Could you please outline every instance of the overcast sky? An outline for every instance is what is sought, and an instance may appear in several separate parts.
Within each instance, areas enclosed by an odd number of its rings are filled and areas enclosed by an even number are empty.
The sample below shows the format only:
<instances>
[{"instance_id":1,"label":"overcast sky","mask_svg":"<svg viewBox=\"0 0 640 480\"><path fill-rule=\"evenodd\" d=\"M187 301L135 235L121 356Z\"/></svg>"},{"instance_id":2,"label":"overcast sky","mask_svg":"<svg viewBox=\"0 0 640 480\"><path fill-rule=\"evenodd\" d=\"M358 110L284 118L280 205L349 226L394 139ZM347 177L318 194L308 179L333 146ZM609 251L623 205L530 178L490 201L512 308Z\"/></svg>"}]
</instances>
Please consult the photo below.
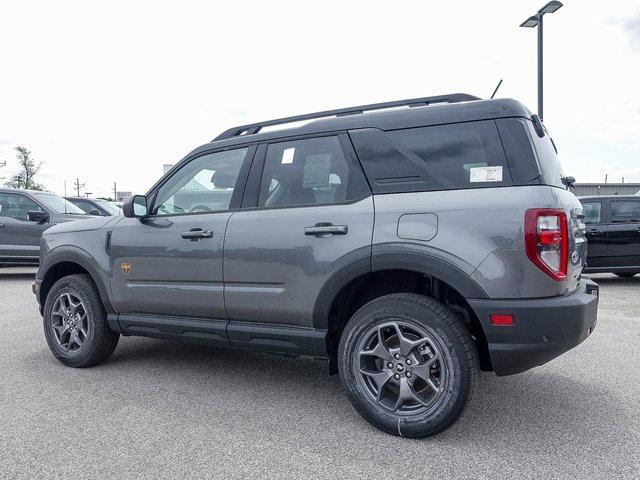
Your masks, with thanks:
<instances>
[{"instance_id":1,"label":"overcast sky","mask_svg":"<svg viewBox=\"0 0 640 480\"><path fill-rule=\"evenodd\" d=\"M519 28L520 23L544 4L546 0L410 1L235 2L31 1L2 1L0 10L0 148L1 178L16 172L15 145L26 145L43 164L40 179L51 192L63 193L65 178L69 194L77 176L95 196L109 195L115 180L119 189L142 193L159 178L164 163L172 163L230 126L270 118L367 103L455 92L488 97L501 77L505 80L497 96L515 98L536 110L536 30ZM559 11L545 17L545 122L558 146L565 172L581 181L613 181L640 182L640 4L637 0L612 2L567 0Z\"/></svg>"}]
</instances>

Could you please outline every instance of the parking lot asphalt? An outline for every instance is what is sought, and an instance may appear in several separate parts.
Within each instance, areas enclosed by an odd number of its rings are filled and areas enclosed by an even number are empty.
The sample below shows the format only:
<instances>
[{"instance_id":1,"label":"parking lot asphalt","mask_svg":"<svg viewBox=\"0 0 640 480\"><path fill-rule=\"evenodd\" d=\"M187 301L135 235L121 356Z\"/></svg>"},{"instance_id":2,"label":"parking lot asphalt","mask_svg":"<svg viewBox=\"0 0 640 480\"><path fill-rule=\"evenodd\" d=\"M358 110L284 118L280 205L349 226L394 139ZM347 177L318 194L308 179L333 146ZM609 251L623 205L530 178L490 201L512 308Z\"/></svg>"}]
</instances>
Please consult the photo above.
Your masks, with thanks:
<instances>
[{"instance_id":1,"label":"parking lot asphalt","mask_svg":"<svg viewBox=\"0 0 640 480\"><path fill-rule=\"evenodd\" d=\"M43 337L41 319L31 289L34 269L1 268L0 277L0 478L388 478L640 478L640 275L630 280L607 275L592 276L602 286L599 319L595 332L582 345L546 365L520 375L500 378L490 373L482 373L477 391L464 416L451 429L431 439L409 440L390 436L372 428L351 408L336 376L329 376L325 362L311 359L294 359L238 350L206 348L142 338L122 337L113 357L101 365L87 369L71 369L54 360Z\"/></svg>"}]
</instances>

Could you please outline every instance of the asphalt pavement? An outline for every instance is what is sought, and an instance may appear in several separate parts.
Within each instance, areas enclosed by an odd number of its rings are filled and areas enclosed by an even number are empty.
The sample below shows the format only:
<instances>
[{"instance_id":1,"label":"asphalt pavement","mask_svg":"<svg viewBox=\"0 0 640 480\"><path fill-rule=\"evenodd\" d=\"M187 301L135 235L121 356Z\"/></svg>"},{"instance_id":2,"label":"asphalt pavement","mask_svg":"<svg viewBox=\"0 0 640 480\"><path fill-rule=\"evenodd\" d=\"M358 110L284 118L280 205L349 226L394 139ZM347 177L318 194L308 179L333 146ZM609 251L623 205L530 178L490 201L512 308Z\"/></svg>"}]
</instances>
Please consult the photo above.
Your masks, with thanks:
<instances>
[{"instance_id":1,"label":"asphalt pavement","mask_svg":"<svg viewBox=\"0 0 640 480\"><path fill-rule=\"evenodd\" d=\"M546 365L519 375L500 378L490 373L482 373L476 393L464 416L449 430L431 439L411 440L390 436L369 426L350 406L336 376L330 376L325 362L311 359L294 359L238 350L200 347L143 338L122 337L114 355L101 365L86 369L72 369L59 364L50 353L42 332L42 322L31 288L34 269L1 268L0 277L0 479L66 478L142 478L165 479L204 478L379 478L397 480L419 478L640 478L640 275L630 280L602 274L592 276L602 287L597 329L582 345Z\"/></svg>"}]
</instances>

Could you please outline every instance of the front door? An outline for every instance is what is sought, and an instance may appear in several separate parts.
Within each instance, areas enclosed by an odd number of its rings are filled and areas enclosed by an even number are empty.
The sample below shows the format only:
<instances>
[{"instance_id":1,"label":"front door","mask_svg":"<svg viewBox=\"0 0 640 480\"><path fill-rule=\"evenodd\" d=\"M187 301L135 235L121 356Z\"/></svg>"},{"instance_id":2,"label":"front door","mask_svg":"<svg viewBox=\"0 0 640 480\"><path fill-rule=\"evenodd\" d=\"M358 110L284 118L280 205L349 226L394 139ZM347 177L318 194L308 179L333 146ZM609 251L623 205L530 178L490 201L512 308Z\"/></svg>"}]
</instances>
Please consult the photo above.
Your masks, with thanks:
<instances>
[{"instance_id":1,"label":"front door","mask_svg":"<svg viewBox=\"0 0 640 480\"><path fill-rule=\"evenodd\" d=\"M155 190L150 195L149 215L143 219L123 218L113 230L111 241L111 286L114 309L121 314L143 314L161 316L226 320L223 295L223 281L222 260L225 230L235 204L240 205L242 188L236 188L242 180L242 166L251 160L255 147L245 147L199 155L187 162Z\"/></svg>"},{"instance_id":2,"label":"front door","mask_svg":"<svg viewBox=\"0 0 640 480\"><path fill-rule=\"evenodd\" d=\"M242 210L234 214L229 221L225 246L225 300L230 322L228 329L231 344L241 345L245 342L258 342L259 337L246 332L262 328L264 332L282 331L282 327L294 327L293 336L299 326L312 330L314 305L323 286L334 273L347 264L359 264L369 269L374 210L372 198L362 172L349 145L341 134L262 144L252 169Z\"/></svg>"},{"instance_id":3,"label":"front door","mask_svg":"<svg viewBox=\"0 0 640 480\"><path fill-rule=\"evenodd\" d=\"M618 267L631 267L640 266L640 198L636 199L611 200L611 224L608 229L609 249L609 256L611 259L611 266Z\"/></svg>"},{"instance_id":4,"label":"front door","mask_svg":"<svg viewBox=\"0 0 640 480\"><path fill-rule=\"evenodd\" d=\"M43 231L51 226L51 218L44 222L36 222L28 220L28 211L44 211L40 205L22 193L0 193L0 257L14 261L26 260L36 262L39 256L41 238Z\"/></svg>"}]
</instances>

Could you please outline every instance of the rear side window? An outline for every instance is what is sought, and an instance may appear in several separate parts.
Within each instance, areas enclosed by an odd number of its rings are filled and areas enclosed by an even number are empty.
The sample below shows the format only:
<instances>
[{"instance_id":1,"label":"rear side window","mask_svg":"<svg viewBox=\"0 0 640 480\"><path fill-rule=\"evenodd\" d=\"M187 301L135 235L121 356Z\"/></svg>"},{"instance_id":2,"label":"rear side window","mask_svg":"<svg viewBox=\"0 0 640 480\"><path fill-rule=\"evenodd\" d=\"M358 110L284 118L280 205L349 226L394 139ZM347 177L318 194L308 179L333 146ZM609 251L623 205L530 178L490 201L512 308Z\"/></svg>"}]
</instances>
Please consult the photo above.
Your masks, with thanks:
<instances>
[{"instance_id":1,"label":"rear side window","mask_svg":"<svg viewBox=\"0 0 640 480\"><path fill-rule=\"evenodd\" d=\"M494 121L474 122L398 130L384 132L372 129L354 131L350 132L366 173L376 193L477 188L504 186L512 185L512 179Z\"/></svg>"},{"instance_id":2,"label":"rear side window","mask_svg":"<svg viewBox=\"0 0 640 480\"><path fill-rule=\"evenodd\" d=\"M326 136L268 144L258 203L258 207L285 207L340 203L356 199L365 193L363 175L347 159L337 136Z\"/></svg>"},{"instance_id":3,"label":"rear side window","mask_svg":"<svg viewBox=\"0 0 640 480\"><path fill-rule=\"evenodd\" d=\"M612 223L640 223L640 201L611 201L611 215Z\"/></svg>"},{"instance_id":4,"label":"rear side window","mask_svg":"<svg viewBox=\"0 0 640 480\"><path fill-rule=\"evenodd\" d=\"M597 225L601 223L601 212L602 208L601 202L583 202L584 220L585 225Z\"/></svg>"}]
</instances>

